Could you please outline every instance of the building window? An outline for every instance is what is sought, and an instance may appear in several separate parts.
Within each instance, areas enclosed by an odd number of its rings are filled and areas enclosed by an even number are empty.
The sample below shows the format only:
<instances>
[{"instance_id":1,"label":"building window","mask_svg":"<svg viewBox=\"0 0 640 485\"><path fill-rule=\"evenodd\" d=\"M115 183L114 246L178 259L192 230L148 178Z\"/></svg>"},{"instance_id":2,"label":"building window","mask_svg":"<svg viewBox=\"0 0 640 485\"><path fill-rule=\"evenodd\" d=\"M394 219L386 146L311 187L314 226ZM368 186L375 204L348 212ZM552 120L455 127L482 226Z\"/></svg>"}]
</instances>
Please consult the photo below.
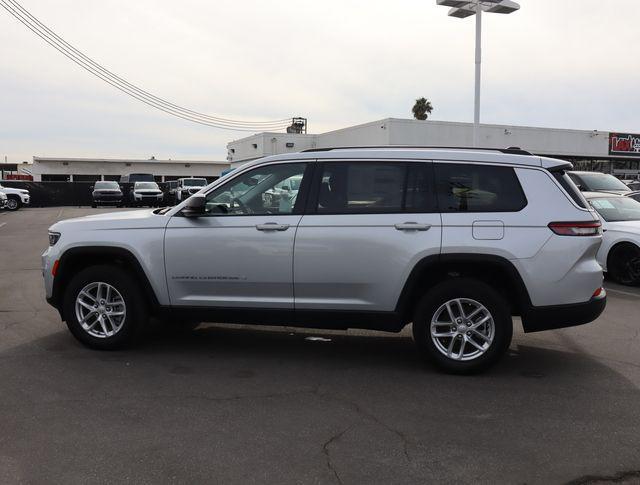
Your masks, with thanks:
<instances>
[{"instance_id":1,"label":"building window","mask_svg":"<svg viewBox=\"0 0 640 485\"><path fill-rule=\"evenodd\" d=\"M42 174L41 176L41 180L44 181L69 182L70 180L70 175L54 174Z\"/></svg>"},{"instance_id":2,"label":"building window","mask_svg":"<svg viewBox=\"0 0 640 485\"><path fill-rule=\"evenodd\" d=\"M101 180L101 175L78 175L74 174L73 176L73 180L79 182L94 182L100 180Z\"/></svg>"}]
</instances>

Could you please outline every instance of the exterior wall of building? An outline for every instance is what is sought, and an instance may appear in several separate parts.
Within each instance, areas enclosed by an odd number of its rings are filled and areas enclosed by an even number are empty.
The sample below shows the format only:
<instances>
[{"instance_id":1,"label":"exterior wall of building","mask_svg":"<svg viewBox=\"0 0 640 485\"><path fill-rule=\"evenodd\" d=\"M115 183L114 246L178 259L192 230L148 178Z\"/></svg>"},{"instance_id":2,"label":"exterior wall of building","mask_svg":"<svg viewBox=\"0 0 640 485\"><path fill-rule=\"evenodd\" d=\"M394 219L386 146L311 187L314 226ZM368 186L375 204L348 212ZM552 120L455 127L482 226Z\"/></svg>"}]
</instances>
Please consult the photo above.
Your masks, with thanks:
<instances>
[{"instance_id":1,"label":"exterior wall of building","mask_svg":"<svg viewBox=\"0 0 640 485\"><path fill-rule=\"evenodd\" d=\"M230 142L227 146L228 150L227 160L230 164L231 168L236 168L249 161L259 158L272 155L298 152L310 148L316 147L318 135L278 133L261 133L252 136Z\"/></svg>"},{"instance_id":2,"label":"exterior wall of building","mask_svg":"<svg viewBox=\"0 0 640 485\"><path fill-rule=\"evenodd\" d=\"M231 165L236 167L247 161L265 156L316 147L396 145L469 147L473 146L473 123L465 123L434 121L422 121L391 118L315 135L289 135L274 133L264 133L231 142L228 146ZM556 156L569 159L585 159L600 161L612 158L609 152L609 132L482 124L479 129L480 147L493 148L519 147L539 155ZM287 136L296 138L294 147L286 148L285 143ZM621 157L617 154L615 160L638 161L638 157Z\"/></svg>"},{"instance_id":3,"label":"exterior wall of building","mask_svg":"<svg viewBox=\"0 0 640 485\"><path fill-rule=\"evenodd\" d=\"M75 175L77 179L84 179L88 176L98 175L100 179L108 178L113 180L114 178L132 173L152 173L162 181L167 177L189 176L200 177L219 177L221 172L230 166L225 162L211 162L180 160L136 160L114 159L97 159L51 158L35 157L31 167L34 181L41 181L43 175L51 175L58 176L69 175L72 182Z\"/></svg>"},{"instance_id":4,"label":"exterior wall of building","mask_svg":"<svg viewBox=\"0 0 640 485\"><path fill-rule=\"evenodd\" d=\"M318 147L321 148L337 146L357 146L380 145L387 145L392 144L390 126L389 120L382 120L346 128L325 133L318 136Z\"/></svg>"},{"instance_id":5,"label":"exterior wall of building","mask_svg":"<svg viewBox=\"0 0 640 485\"><path fill-rule=\"evenodd\" d=\"M555 155L599 158L608 156L608 132L527 127L483 124L479 130L479 147L502 147L517 146L540 155ZM412 145L473 146L473 125L469 123L435 122L398 119L390 119L386 121L390 135L390 145Z\"/></svg>"}]
</instances>

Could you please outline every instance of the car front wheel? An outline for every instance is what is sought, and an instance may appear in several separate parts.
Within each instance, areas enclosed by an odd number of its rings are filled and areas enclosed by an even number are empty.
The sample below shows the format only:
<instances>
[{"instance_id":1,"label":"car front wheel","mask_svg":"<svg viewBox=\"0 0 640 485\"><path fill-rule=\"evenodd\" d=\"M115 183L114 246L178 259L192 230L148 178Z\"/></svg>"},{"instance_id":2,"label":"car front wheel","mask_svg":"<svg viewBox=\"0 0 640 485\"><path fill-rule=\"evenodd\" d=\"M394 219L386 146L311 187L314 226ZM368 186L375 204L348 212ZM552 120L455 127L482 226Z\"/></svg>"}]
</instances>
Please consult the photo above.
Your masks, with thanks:
<instances>
[{"instance_id":1,"label":"car front wheel","mask_svg":"<svg viewBox=\"0 0 640 485\"><path fill-rule=\"evenodd\" d=\"M72 278L65 292L63 313L69 330L82 343L89 347L102 350L111 350L123 348L133 343L140 334L148 319L144 297L134 276L125 270L115 266L100 265L86 268Z\"/></svg>"},{"instance_id":2,"label":"car front wheel","mask_svg":"<svg viewBox=\"0 0 640 485\"><path fill-rule=\"evenodd\" d=\"M14 211L18 210L21 206L21 202L18 197L9 196L6 204L6 208L9 210Z\"/></svg>"},{"instance_id":3,"label":"car front wheel","mask_svg":"<svg viewBox=\"0 0 640 485\"><path fill-rule=\"evenodd\" d=\"M413 323L413 336L421 355L446 372L458 374L467 374L479 372L487 368L504 355L511 341L513 327L509 308L503 297L484 282L469 278L453 278L432 288L426 293L418 304Z\"/></svg>"}]
</instances>

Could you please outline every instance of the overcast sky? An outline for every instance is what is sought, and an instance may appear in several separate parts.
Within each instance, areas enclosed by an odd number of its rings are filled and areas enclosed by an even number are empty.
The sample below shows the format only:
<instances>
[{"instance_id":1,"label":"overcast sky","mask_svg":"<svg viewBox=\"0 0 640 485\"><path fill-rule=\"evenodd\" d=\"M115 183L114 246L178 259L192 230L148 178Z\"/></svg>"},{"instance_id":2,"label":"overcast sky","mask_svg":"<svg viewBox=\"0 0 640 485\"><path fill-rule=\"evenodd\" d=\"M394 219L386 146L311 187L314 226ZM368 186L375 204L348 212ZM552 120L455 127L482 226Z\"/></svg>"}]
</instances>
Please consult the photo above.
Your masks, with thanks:
<instances>
[{"instance_id":1,"label":"overcast sky","mask_svg":"<svg viewBox=\"0 0 640 485\"><path fill-rule=\"evenodd\" d=\"M308 117L311 132L320 132L389 117L411 118L410 109L416 97L427 96L434 105L433 120L473 121L474 20L449 18L445 7L438 7L435 0L333 0L311 1L257 0L171 0L21 0L22 5L69 42L116 73L150 92L191 109L228 118L269 120L298 115ZM522 10L508 16L494 14L484 15L482 122L534 126L640 132L640 2L636 0L520 0ZM248 134L214 129L174 118L134 100L87 73L38 38L4 10L0 8L0 154L13 162L44 156L225 159L227 142Z\"/></svg>"}]
</instances>

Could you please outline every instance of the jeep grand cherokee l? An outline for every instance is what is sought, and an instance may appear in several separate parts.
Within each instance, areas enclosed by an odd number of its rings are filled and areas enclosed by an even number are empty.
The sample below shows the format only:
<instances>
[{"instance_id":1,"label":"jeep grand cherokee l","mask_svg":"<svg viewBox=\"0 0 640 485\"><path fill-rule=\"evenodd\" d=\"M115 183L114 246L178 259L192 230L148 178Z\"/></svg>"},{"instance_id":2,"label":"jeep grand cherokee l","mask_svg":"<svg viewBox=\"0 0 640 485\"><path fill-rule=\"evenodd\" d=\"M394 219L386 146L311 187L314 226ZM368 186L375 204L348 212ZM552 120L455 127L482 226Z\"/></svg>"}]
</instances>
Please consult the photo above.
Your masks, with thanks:
<instances>
[{"instance_id":1,"label":"jeep grand cherokee l","mask_svg":"<svg viewBox=\"0 0 640 485\"><path fill-rule=\"evenodd\" d=\"M565 173L572 166L564 161L533 156L520 150L387 148L324 149L270 157L248 163L175 207L90 216L58 222L50 228L50 246L42 256L47 301L57 308L73 335L86 345L99 349L119 348L134 341L150 315L181 320L277 325L281 324L328 329L362 328L398 332L410 323L419 352L447 372L466 373L484 369L504 354L512 338L512 316L520 316L525 333L590 323L604 310L606 298L602 285L602 270L595 258L602 239L599 219ZM301 181L292 204L265 204L263 195L294 180Z\"/></svg>"}]
</instances>

